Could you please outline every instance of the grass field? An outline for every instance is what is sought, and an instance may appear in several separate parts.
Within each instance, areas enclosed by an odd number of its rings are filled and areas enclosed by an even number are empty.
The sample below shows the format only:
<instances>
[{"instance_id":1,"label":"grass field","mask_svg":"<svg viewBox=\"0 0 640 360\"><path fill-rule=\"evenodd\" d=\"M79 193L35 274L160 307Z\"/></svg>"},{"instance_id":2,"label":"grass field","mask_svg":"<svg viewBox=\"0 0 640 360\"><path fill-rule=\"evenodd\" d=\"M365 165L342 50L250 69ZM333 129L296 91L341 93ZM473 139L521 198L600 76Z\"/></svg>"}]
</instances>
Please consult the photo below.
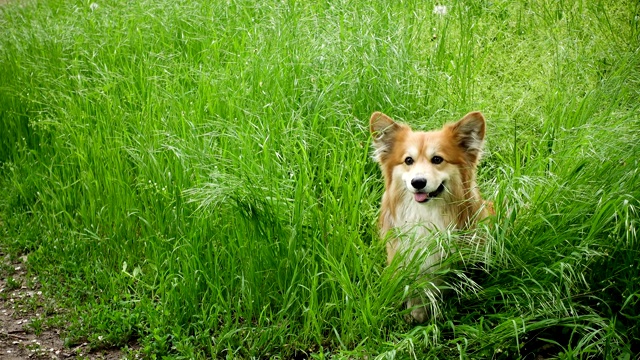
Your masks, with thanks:
<instances>
[{"instance_id":1,"label":"grass field","mask_svg":"<svg viewBox=\"0 0 640 360\"><path fill-rule=\"evenodd\" d=\"M67 311L59 323L68 346L85 342L94 348L139 344L141 354L153 358L376 358L380 359L463 358L629 358L640 351L640 245L637 232L640 207L640 4L634 0L597 1L448 1L446 14L434 14L434 1L297 1L293 0L147 1L15 1L0 7L0 224L2 247L16 257L27 254L30 272L42 279L44 291ZM488 120L487 149L478 174L484 196L496 202L497 216L486 224L487 249L460 251L448 261L458 264L448 275L453 290L441 305L441 316L421 325L406 324L403 297L416 286L409 271L386 268L384 246L377 238L376 219L383 183L371 156L368 116L379 110L420 129L436 128L473 110L482 110Z\"/></svg>"}]
</instances>

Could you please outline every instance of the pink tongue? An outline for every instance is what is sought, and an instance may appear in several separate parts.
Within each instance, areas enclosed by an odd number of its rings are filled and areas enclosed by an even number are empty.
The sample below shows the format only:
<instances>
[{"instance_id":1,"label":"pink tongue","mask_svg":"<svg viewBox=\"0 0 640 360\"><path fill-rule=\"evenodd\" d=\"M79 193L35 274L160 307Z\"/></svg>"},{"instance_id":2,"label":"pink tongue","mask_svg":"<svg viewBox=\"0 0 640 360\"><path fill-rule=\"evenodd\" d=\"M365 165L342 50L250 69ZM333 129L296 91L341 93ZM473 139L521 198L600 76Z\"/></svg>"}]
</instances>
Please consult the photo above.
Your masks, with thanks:
<instances>
[{"instance_id":1,"label":"pink tongue","mask_svg":"<svg viewBox=\"0 0 640 360\"><path fill-rule=\"evenodd\" d=\"M428 194L426 193L415 193L414 196L415 201L419 202L423 202L427 200L428 196Z\"/></svg>"}]
</instances>

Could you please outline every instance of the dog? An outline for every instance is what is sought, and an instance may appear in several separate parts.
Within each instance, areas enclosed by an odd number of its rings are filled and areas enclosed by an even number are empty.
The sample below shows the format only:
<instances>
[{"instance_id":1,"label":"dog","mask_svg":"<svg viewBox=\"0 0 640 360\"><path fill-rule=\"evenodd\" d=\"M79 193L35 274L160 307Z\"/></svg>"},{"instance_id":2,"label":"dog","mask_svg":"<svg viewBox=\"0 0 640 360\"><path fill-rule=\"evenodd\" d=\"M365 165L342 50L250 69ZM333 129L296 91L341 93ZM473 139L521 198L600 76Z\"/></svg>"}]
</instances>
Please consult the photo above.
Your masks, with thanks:
<instances>
[{"instance_id":1,"label":"dog","mask_svg":"<svg viewBox=\"0 0 640 360\"><path fill-rule=\"evenodd\" d=\"M405 259L425 251L429 252L420 261L420 275L428 276L440 268L440 264L447 252L443 250L433 250L438 233L474 228L477 222L493 213L492 204L483 200L476 184L476 169L482 155L486 126L484 116L479 112L470 112L457 122L445 125L441 130L425 132L412 130L408 125L397 123L388 116L380 112L374 112L370 119L370 130L373 138L374 160L379 163L385 185L378 224L381 238L386 241L387 261L389 265L398 253L402 253ZM406 302L414 321L422 323L429 319L429 311L421 297L412 297ZM433 275L432 284L436 284L439 280ZM434 299L432 288L429 298Z\"/></svg>"}]
</instances>

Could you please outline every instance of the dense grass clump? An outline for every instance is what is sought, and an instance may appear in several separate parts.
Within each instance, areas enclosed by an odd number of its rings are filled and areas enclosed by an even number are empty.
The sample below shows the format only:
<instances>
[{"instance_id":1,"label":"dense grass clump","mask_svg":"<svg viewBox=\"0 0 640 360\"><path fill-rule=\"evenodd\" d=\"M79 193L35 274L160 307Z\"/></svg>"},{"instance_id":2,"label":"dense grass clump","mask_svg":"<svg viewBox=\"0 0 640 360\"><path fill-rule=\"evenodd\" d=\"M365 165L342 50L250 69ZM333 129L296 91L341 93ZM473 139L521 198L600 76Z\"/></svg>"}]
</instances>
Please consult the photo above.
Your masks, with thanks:
<instances>
[{"instance_id":1,"label":"dense grass clump","mask_svg":"<svg viewBox=\"0 0 640 360\"><path fill-rule=\"evenodd\" d=\"M315 357L442 358L626 357L640 351L640 246L637 232L640 207L639 165L640 145L640 7L635 1L448 1L446 14L434 13L434 1L313 2L257 0L101 2L53 1L14 1L0 7L0 227L3 247L14 254L27 254L30 268L69 312L65 337L69 345L89 340L92 347L123 346L137 340L146 356L185 358ZM417 286L408 270L387 268L375 224L383 183L371 158L367 118L378 109L419 129L434 129L475 109L488 116L488 143L478 178L485 196L495 201L498 215L482 225L487 247L457 251L447 275L451 290L440 307L440 317L420 326L406 324L403 298Z\"/></svg>"}]
</instances>

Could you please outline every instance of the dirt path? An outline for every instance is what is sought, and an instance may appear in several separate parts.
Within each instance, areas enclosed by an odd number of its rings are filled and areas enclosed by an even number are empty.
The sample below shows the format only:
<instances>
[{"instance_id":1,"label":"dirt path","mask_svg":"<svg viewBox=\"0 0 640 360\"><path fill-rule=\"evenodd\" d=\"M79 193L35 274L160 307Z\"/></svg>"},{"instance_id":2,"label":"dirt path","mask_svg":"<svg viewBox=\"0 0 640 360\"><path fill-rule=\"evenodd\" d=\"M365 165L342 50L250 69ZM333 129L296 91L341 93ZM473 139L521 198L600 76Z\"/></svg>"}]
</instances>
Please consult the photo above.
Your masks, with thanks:
<instances>
[{"instance_id":1,"label":"dirt path","mask_svg":"<svg viewBox=\"0 0 640 360\"><path fill-rule=\"evenodd\" d=\"M0 250L0 359L10 360L25 359L72 359L76 358L91 359L121 359L126 358L122 352L116 349L102 350L90 353L86 343L71 348L65 346L60 334L63 326L63 310L58 308L52 299L47 299L40 290L40 283L36 277L28 277L26 256L14 260Z\"/></svg>"}]
</instances>

